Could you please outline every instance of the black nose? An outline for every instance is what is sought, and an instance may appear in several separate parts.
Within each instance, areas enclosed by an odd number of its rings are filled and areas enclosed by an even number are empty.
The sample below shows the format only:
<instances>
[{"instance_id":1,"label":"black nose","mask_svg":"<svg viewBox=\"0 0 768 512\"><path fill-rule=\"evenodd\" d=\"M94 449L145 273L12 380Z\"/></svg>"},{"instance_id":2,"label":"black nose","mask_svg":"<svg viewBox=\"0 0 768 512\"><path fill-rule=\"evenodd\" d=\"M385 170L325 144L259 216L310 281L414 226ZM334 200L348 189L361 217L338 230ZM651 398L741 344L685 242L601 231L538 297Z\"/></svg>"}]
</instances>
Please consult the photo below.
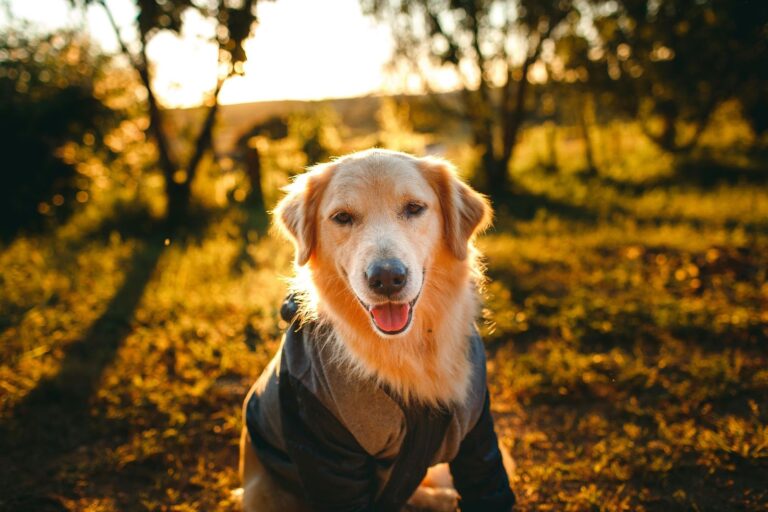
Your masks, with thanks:
<instances>
[{"instance_id":1,"label":"black nose","mask_svg":"<svg viewBox=\"0 0 768 512\"><path fill-rule=\"evenodd\" d=\"M370 289L376 293L383 296L390 296L402 290L407 281L407 269L403 263L397 259L392 258L375 261L369 266L365 273Z\"/></svg>"}]
</instances>

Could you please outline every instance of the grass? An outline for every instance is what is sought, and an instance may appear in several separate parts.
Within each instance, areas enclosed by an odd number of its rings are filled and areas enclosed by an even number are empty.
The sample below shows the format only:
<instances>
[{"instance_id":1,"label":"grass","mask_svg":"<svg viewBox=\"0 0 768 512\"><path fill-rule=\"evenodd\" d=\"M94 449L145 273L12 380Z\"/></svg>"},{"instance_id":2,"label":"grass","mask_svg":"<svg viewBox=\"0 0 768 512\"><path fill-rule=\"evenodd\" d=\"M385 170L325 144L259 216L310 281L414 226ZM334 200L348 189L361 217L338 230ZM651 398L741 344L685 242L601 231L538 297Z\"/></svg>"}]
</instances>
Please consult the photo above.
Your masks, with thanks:
<instances>
[{"instance_id":1,"label":"grass","mask_svg":"<svg viewBox=\"0 0 768 512\"><path fill-rule=\"evenodd\" d=\"M497 425L518 461L517 489L530 509L579 510L760 510L768 504L768 494L760 482L768 478L768 400L766 342L768 328L765 241L738 247L724 243L717 229L710 234L685 229L665 231L671 235L667 240L655 229L577 233L560 232L556 238L538 233L519 236L500 235L483 240L494 282L489 286L491 325L486 336L493 350L491 378L497 413Z\"/></svg>"},{"instance_id":2,"label":"grass","mask_svg":"<svg viewBox=\"0 0 768 512\"><path fill-rule=\"evenodd\" d=\"M768 506L768 247L768 187L764 182L740 181L706 185L679 182L653 170L646 181L611 171L589 178L567 169L555 174L515 168L517 194L501 207L495 230L480 239L490 275L482 329L489 351L489 376L498 433L518 464L514 485L522 510L763 510ZM231 490L238 486L236 467L243 395L276 349L283 329L278 313L292 256L289 244L253 229L250 213L234 207L217 211L193 229L170 238L152 228L151 217L104 218L104 209L85 209L66 224L39 235L20 236L0 249L0 510L183 511L232 509Z\"/></svg>"}]
</instances>

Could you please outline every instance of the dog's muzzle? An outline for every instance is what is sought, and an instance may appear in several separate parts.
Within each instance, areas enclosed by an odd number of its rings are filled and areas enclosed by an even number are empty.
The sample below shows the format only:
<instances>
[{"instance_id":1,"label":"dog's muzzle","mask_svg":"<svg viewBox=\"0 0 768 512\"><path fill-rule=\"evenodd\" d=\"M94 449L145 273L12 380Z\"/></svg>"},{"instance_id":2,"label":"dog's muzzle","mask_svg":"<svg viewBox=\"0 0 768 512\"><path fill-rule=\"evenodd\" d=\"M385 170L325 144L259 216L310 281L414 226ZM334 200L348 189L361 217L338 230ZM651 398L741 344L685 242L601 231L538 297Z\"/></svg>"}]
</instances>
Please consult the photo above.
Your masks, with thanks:
<instances>
[{"instance_id":1,"label":"dog's muzzle","mask_svg":"<svg viewBox=\"0 0 768 512\"><path fill-rule=\"evenodd\" d=\"M408 268L398 259L392 258L373 261L365 271L365 277L370 290L376 294L389 300L373 305L369 305L357 298L368 312L376 328L384 334L394 335L404 332L410 325L413 314L413 308L420 295L421 289L414 299L408 302L398 300L398 295L406 286L408 282Z\"/></svg>"}]
</instances>

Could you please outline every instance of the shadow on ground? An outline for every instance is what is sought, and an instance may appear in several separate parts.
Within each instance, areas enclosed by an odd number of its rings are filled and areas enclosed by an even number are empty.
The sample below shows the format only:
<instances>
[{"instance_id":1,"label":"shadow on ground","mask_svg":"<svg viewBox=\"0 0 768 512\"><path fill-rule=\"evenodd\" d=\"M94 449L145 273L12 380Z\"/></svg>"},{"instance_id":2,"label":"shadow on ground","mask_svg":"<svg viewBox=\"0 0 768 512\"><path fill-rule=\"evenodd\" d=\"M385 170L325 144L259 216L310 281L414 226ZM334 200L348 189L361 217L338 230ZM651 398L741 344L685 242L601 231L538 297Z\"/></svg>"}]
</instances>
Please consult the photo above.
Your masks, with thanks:
<instances>
[{"instance_id":1,"label":"shadow on ground","mask_svg":"<svg viewBox=\"0 0 768 512\"><path fill-rule=\"evenodd\" d=\"M36 494L36 481L42 478L51 478L61 469L62 459L69 453L93 442L110 428L98 414L91 410L91 403L105 369L110 365L131 329L131 320L156 267L163 248L162 239L149 239L133 254L122 287L116 292L102 316L97 319L82 339L67 346L58 373L41 381L14 409L0 425L0 450L11 462L0 465L0 506L15 510L63 510L57 498Z\"/></svg>"}]
</instances>

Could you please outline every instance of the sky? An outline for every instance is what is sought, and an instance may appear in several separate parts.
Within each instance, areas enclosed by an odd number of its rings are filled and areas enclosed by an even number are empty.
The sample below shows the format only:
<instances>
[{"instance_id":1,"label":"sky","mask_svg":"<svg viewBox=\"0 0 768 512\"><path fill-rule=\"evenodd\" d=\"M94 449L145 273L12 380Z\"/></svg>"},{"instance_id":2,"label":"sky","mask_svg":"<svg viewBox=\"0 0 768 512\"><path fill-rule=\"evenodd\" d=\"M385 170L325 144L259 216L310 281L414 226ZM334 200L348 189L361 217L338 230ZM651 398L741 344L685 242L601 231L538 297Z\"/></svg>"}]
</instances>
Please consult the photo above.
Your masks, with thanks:
<instances>
[{"instance_id":1,"label":"sky","mask_svg":"<svg viewBox=\"0 0 768 512\"><path fill-rule=\"evenodd\" d=\"M405 88L386 76L384 69L394 45L388 28L362 15L358 0L277 0L259 2L257 11L259 22L245 46L248 57L242 77L233 77L224 85L219 98L222 104L289 99L309 100L356 96L380 92L396 92ZM148 46L149 57L155 64L154 86L162 102L169 107L191 106L200 103L205 92L213 87L216 74L216 48L202 40L202 36L211 34L212 28L197 14L186 19L186 29L180 38L165 32L157 35ZM70 8L67 0L5 0L15 18L28 20L46 30L64 27L84 27L105 51L114 52L118 49L117 41L103 9L97 5L91 6L85 15ZM136 39L132 28L135 12L132 0L106 0L122 30L125 40ZM7 22L7 14L0 11L0 24Z\"/></svg>"}]
</instances>

